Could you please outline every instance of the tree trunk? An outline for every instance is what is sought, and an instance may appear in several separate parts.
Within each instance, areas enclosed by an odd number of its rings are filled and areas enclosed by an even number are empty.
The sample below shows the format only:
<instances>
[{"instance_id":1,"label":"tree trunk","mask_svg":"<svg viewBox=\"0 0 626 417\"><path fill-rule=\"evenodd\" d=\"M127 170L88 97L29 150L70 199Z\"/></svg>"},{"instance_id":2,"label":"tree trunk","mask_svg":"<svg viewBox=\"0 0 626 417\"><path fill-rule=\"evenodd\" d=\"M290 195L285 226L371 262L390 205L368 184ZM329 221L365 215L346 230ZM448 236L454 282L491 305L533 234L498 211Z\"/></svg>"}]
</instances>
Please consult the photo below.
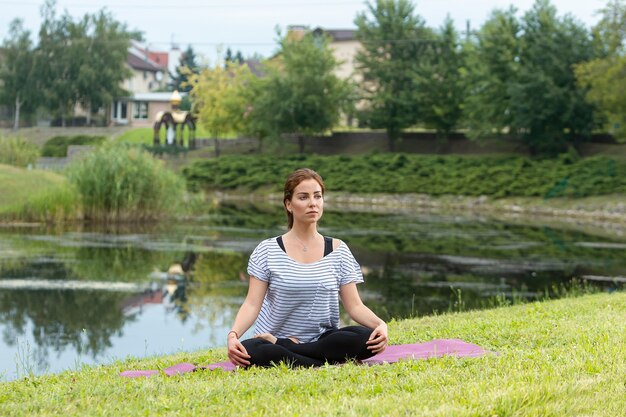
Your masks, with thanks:
<instances>
[{"instance_id":1,"label":"tree trunk","mask_svg":"<svg viewBox=\"0 0 626 417\"><path fill-rule=\"evenodd\" d=\"M221 156L220 155L219 139L216 137L215 139L214 137L214 141L215 155L217 157Z\"/></svg>"},{"instance_id":2,"label":"tree trunk","mask_svg":"<svg viewBox=\"0 0 626 417\"><path fill-rule=\"evenodd\" d=\"M20 111L20 110L22 103L19 98L19 92L16 97L15 104L15 110L14 121L13 130L16 131L19 129Z\"/></svg>"},{"instance_id":3,"label":"tree trunk","mask_svg":"<svg viewBox=\"0 0 626 417\"><path fill-rule=\"evenodd\" d=\"M91 126L91 102L87 102L86 105L86 126Z\"/></svg>"}]
</instances>

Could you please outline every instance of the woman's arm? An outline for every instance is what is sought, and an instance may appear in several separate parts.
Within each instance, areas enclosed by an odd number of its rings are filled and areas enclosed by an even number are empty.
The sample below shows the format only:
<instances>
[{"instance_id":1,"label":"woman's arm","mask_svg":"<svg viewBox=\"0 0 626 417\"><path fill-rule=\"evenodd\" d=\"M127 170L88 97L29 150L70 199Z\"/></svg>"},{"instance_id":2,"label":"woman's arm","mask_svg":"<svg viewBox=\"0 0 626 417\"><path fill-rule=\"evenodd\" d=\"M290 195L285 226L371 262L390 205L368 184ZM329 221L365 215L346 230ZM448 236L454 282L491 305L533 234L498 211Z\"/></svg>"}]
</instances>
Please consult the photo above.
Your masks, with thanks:
<instances>
[{"instance_id":1,"label":"woman's arm","mask_svg":"<svg viewBox=\"0 0 626 417\"><path fill-rule=\"evenodd\" d=\"M362 325L374 329L367 343L370 350L374 353L382 352L385 348L388 342L388 335L386 323L372 312L368 307L364 305L358 293L356 283L354 282L341 286L339 294L345 309L352 319Z\"/></svg>"},{"instance_id":2,"label":"woman's arm","mask_svg":"<svg viewBox=\"0 0 626 417\"><path fill-rule=\"evenodd\" d=\"M235 365L245 367L250 365L249 356L244 346L240 343L239 338L242 335L249 329L258 317L268 285L268 283L251 276L249 282L249 286L247 295L237 314L233 325L227 337L228 355L231 362Z\"/></svg>"}]
</instances>

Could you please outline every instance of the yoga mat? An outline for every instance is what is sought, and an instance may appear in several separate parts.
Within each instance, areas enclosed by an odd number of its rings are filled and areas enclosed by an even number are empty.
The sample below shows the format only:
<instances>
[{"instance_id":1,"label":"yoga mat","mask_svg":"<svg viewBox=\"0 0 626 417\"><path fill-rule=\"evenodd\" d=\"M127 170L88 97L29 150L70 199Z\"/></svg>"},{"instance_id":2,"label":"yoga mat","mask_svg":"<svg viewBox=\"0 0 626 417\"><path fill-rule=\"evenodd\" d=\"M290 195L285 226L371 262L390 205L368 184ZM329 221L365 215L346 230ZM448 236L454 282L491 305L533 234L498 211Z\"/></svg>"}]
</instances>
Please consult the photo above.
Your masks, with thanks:
<instances>
[{"instance_id":1,"label":"yoga mat","mask_svg":"<svg viewBox=\"0 0 626 417\"><path fill-rule=\"evenodd\" d=\"M441 357L445 355L460 357L477 357L490 353L479 346L465 342L459 339L439 339L428 342L412 344L395 345L389 346L383 352L361 362L364 364L373 365L397 362L401 360L424 359L435 357ZM163 370L164 374L170 376L187 373L202 369L232 371L237 368L229 361L225 361L204 366L197 366L190 363L179 363ZM120 376L129 378L148 377L161 373L157 370L128 370L120 373Z\"/></svg>"}]
</instances>

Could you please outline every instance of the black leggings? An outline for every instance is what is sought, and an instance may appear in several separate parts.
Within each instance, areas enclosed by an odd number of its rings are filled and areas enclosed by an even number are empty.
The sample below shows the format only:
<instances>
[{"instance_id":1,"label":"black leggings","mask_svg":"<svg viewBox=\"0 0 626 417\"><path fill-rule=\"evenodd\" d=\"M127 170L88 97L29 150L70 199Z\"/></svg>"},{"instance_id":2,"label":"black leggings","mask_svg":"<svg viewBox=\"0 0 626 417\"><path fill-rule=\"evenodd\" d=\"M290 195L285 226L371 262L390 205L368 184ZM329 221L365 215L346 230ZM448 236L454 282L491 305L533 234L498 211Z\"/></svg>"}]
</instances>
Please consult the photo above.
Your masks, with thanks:
<instances>
[{"instance_id":1,"label":"black leggings","mask_svg":"<svg viewBox=\"0 0 626 417\"><path fill-rule=\"evenodd\" d=\"M306 343L296 343L286 338L279 338L275 344L260 338L253 338L242 341L242 343L251 357L250 361L252 365L267 367L283 362L293 366L309 367L314 366L321 366L327 362L332 364L341 363L351 359L360 360L366 359L374 355L367 347L366 343L373 330L362 326L349 326L339 329L333 329L323 333L317 341Z\"/></svg>"}]
</instances>

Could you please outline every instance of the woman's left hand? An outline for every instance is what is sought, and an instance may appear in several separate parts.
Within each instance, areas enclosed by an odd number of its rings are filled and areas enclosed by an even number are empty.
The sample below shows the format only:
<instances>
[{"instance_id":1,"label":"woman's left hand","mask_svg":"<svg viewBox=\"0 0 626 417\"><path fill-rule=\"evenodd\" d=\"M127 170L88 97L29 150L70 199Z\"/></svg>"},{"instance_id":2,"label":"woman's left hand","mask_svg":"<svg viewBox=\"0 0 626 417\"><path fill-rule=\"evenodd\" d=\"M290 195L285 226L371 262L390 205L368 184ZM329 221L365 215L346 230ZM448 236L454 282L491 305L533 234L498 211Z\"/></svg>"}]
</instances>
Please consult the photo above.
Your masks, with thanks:
<instances>
[{"instance_id":1,"label":"woman's left hand","mask_svg":"<svg viewBox=\"0 0 626 417\"><path fill-rule=\"evenodd\" d=\"M371 350L375 354L379 353L385 350L388 344L388 340L387 325L383 322L373 330L367 342L367 349Z\"/></svg>"}]
</instances>

